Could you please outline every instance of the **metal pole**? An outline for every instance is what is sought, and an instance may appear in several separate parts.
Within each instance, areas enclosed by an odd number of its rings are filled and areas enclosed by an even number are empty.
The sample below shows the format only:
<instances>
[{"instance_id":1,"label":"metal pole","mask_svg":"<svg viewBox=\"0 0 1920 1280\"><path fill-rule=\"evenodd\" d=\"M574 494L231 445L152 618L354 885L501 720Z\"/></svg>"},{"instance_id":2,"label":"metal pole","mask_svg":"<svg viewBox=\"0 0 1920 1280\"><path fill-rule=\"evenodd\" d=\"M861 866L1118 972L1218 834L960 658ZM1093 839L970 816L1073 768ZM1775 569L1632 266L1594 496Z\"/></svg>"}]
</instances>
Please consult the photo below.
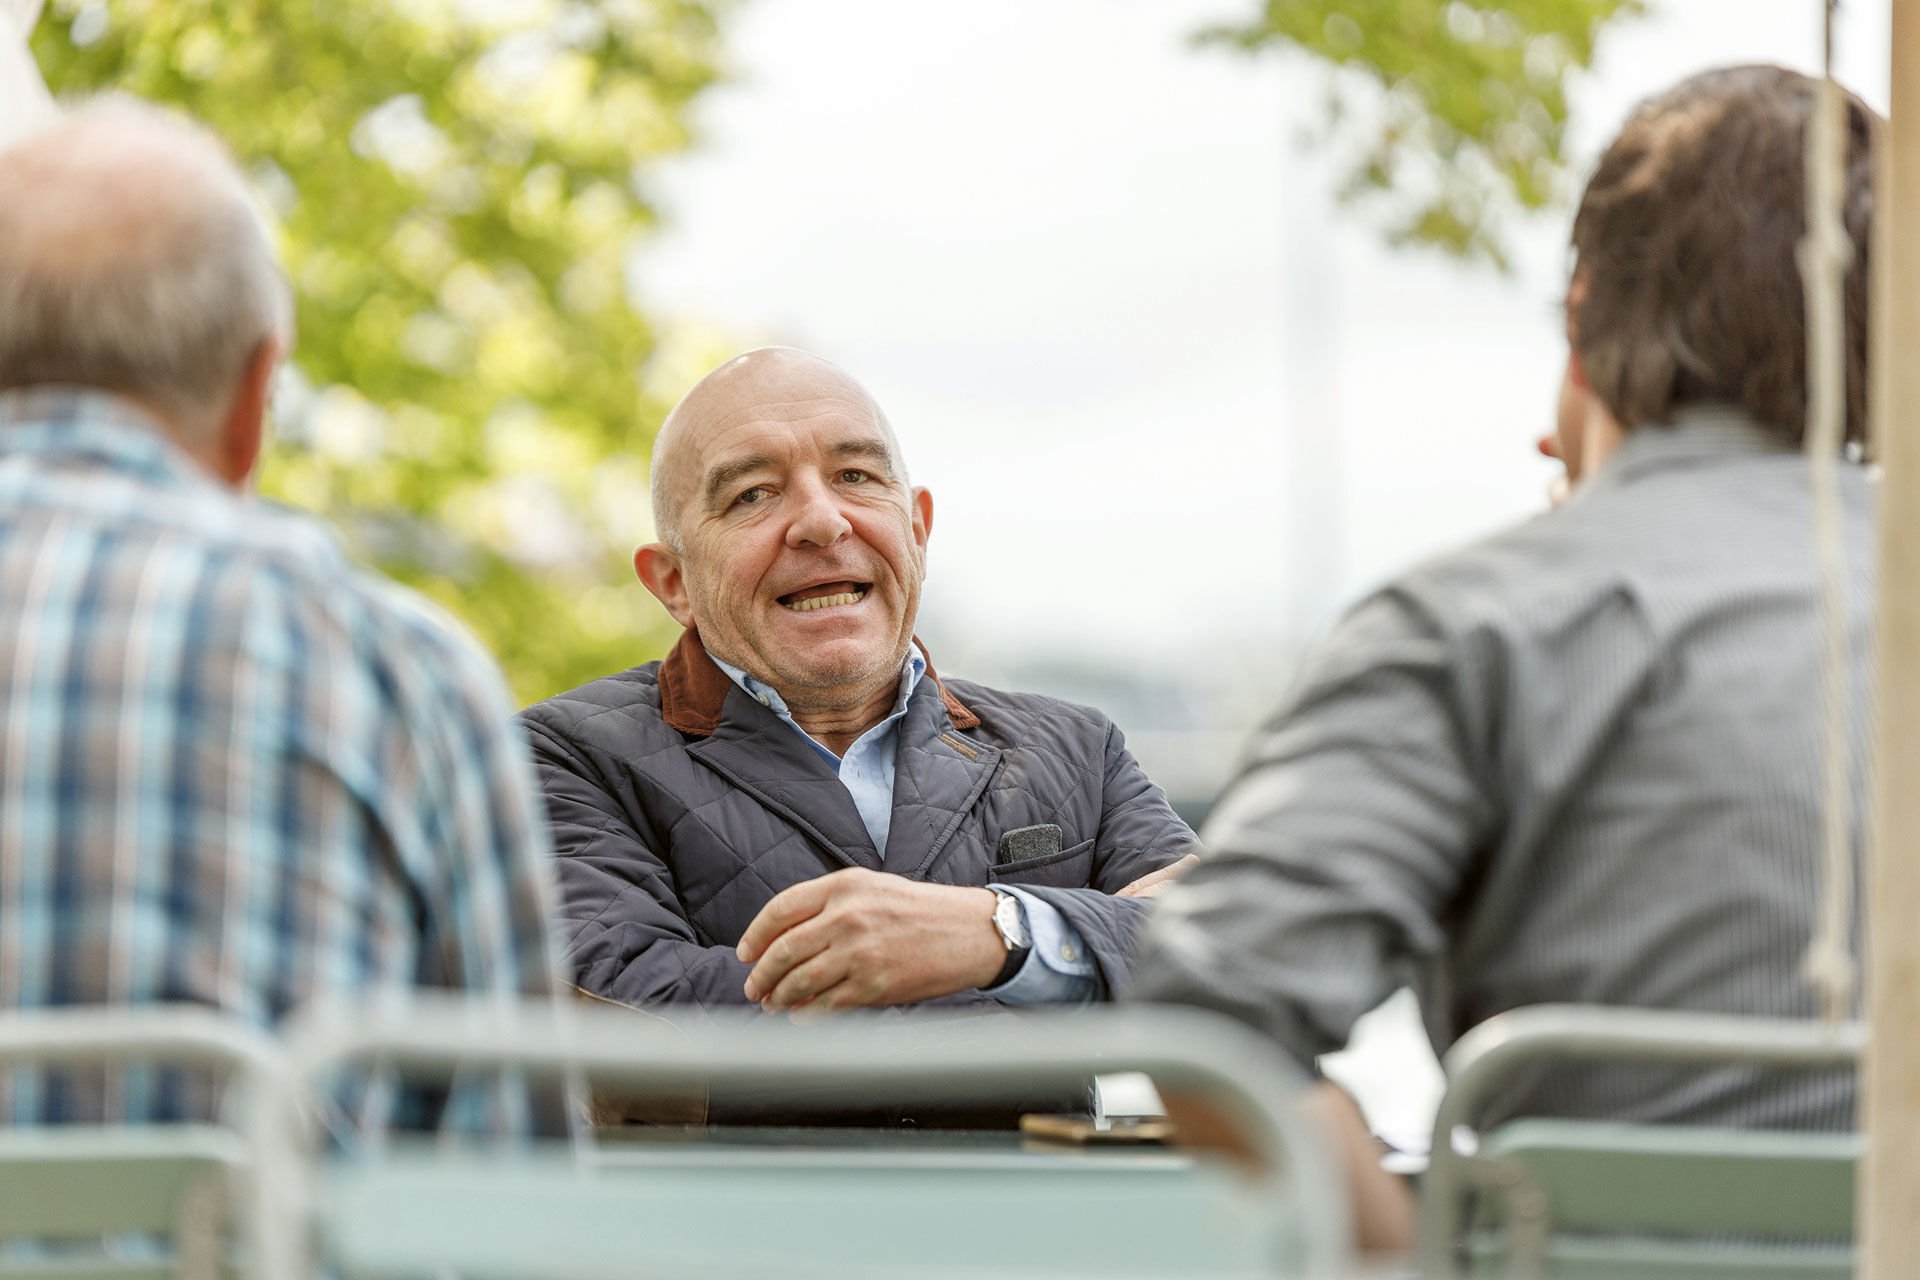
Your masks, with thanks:
<instances>
[{"instance_id":1,"label":"metal pole","mask_svg":"<svg viewBox=\"0 0 1920 1280\"><path fill-rule=\"evenodd\" d=\"M1869 1022L1873 1032L1863 1066L1862 1121L1868 1139L1860 1186L1861 1274L1867 1280L1891 1280L1912 1275L1920 1250L1920 1044L1912 1034L1920 1001L1920 934L1912 925L1920 897L1920 810L1913 781L1920 776L1920 531L1920 346L1920 227L1900 228L1920 210L1920 0L1893 0L1891 32L1892 82L1889 124L1881 140L1875 215L1873 432L1885 471L1878 503L1880 526L1877 770L1867 904Z\"/></svg>"},{"instance_id":2,"label":"metal pole","mask_svg":"<svg viewBox=\"0 0 1920 1280\"><path fill-rule=\"evenodd\" d=\"M1805 447L1808 458L1814 539L1820 564L1822 621L1825 643L1825 770L1820 911L1805 959L1805 970L1830 1024L1852 1016L1857 980L1852 937L1855 914L1851 739L1849 724L1849 690L1852 676L1846 602L1847 570L1838 472L1846 419L1846 365L1845 282L1855 256L1843 217L1847 143L1846 101L1834 77L1834 0L1827 0L1823 67L1808 125L1805 153L1806 233L1797 254L1803 280L1808 348Z\"/></svg>"}]
</instances>

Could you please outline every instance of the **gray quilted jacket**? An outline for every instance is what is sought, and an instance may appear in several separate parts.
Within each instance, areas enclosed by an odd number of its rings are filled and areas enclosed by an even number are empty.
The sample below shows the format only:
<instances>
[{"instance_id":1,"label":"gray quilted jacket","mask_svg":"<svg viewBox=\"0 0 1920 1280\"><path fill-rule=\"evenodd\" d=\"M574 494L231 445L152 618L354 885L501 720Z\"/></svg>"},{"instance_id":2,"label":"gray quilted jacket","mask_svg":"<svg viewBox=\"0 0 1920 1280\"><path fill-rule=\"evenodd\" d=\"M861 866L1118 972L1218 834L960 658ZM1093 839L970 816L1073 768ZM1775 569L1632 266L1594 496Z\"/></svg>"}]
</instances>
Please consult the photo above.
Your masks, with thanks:
<instances>
[{"instance_id":1,"label":"gray quilted jacket","mask_svg":"<svg viewBox=\"0 0 1920 1280\"><path fill-rule=\"evenodd\" d=\"M1089 945L1103 992L1115 989L1129 964L1143 903L1111 896L1120 887L1197 849L1196 839L1127 751L1115 725L1094 711L1036 695L1005 693L967 682L920 681L900 727L893 822L885 855L875 849L848 792L823 760L789 727L732 683L689 631L669 656L556 696L523 712L556 840L567 956L576 983L590 993L627 1004L743 1005L747 971L732 950L757 911L785 887L841 868L868 867L938 884L1017 884L1053 904ZM996 868L1000 834L1039 823L1062 828L1061 852ZM966 991L942 1003L993 1004L991 996Z\"/></svg>"}]
</instances>

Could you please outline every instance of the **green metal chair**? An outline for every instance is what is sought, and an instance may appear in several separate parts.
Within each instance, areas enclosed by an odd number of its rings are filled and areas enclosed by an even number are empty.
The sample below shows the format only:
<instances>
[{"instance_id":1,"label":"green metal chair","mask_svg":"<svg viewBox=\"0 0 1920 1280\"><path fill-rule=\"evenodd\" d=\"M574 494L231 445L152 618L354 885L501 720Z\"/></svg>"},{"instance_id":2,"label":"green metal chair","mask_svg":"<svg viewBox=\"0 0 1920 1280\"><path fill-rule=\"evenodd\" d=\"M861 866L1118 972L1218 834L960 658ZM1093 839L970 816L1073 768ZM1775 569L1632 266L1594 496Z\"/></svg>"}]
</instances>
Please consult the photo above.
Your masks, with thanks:
<instances>
[{"instance_id":1,"label":"green metal chair","mask_svg":"<svg viewBox=\"0 0 1920 1280\"><path fill-rule=\"evenodd\" d=\"M264 1097L285 1082L278 1050L263 1032L201 1007L71 1008L0 1015L0 1067L144 1064L208 1069L223 1074L235 1122L0 1127L0 1280L146 1280L250 1274L285 1277L287 1261L256 1235L268 1158L252 1122L275 1118Z\"/></svg>"},{"instance_id":2,"label":"green metal chair","mask_svg":"<svg viewBox=\"0 0 1920 1280\"><path fill-rule=\"evenodd\" d=\"M1845 1280L1853 1274L1853 1178L1863 1147L1861 1136L1527 1118L1477 1133L1477 1115L1517 1071L1554 1060L1826 1068L1853 1066L1865 1042L1862 1027L1678 1012L1542 1005L1502 1014L1470 1032L1447 1055L1448 1086L1436 1120L1431 1161L1421 1193L1421 1254L1428 1280L1456 1280L1463 1276L1568 1280Z\"/></svg>"},{"instance_id":3,"label":"green metal chair","mask_svg":"<svg viewBox=\"0 0 1920 1280\"><path fill-rule=\"evenodd\" d=\"M1164 1150L1098 1151L1023 1148L1017 1135L776 1132L606 1145L532 1144L520 1150L393 1146L371 1158L319 1160L311 1197L315 1252L327 1269L345 1277L461 1276L575 1280L619 1276L1333 1276L1346 1274L1348 1226L1341 1182L1288 1102L1298 1084L1264 1042L1235 1025L1190 1011L1128 1009L1004 1018L792 1026L761 1017L677 1029L607 1008L533 1006L507 1014L439 1004L394 1019L322 1009L295 1020L288 1041L297 1079L314 1089L345 1066L445 1078L461 1067L574 1072L626 1093L706 1084L773 1092L783 1079L835 1077L867 1103L990 1102L1011 1091L1079 1086L1093 1070L1146 1070L1161 1086L1203 1091L1240 1120L1271 1171L1256 1181L1222 1164Z\"/></svg>"}]
</instances>

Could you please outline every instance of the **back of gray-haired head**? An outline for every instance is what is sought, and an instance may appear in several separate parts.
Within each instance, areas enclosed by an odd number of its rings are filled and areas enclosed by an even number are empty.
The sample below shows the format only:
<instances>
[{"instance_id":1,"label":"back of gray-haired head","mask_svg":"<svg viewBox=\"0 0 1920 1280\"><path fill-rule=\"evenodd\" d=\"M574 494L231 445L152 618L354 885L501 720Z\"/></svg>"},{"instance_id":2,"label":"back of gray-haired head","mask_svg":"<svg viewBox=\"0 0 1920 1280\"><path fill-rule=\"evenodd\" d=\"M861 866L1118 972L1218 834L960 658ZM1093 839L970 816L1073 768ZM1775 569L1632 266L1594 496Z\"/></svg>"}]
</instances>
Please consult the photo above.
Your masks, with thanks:
<instances>
[{"instance_id":1,"label":"back of gray-haired head","mask_svg":"<svg viewBox=\"0 0 1920 1280\"><path fill-rule=\"evenodd\" d=\"M291 337L291 302L265 227L228 152L209 131L130 99L106 98L83 105L0 152L0 390L47 385L85 386L131 396L159 411L179 431L203 436L222 420L250 362L269 340L285 346Z\"/></svg>"}]
</instances>

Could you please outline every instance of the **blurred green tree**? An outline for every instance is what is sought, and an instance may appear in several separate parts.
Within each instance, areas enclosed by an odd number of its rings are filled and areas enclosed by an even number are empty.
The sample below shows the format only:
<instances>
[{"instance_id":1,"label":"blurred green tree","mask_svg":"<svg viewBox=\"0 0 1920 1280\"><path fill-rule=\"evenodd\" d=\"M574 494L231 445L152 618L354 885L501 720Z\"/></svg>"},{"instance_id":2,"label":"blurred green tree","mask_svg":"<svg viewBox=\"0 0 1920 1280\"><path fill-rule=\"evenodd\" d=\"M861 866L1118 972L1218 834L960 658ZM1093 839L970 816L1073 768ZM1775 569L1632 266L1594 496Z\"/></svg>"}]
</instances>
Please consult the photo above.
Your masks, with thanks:
<instances>
[{"instance_id":1,"label":"blurred green tree","mask_svg":"<svg viewBox=\"0 0 1920 1280\"><path fill-rule=\"evenodd\" d=\"M228 139L278 220L284 261L298 299L295 365L275 407L280 438L263 474L265 491L332 518L358 554L438 599L472 626L509 671L518 696L530 700L657 654L667 640L657 611L609 551L645 537L649 526L645 454L662 414L659 337L629 296L628 254L655 220L637 179L647 163L688 146L685 107L717 74L717 0L53 0L33 36L34 52L56 94L112 88L183 108Z\"/></svg>"},{"instance_id":2,"label":"blurred green tree","mask_svg":"<svg viewBox=\"0 0 1920 1280\"><path fill-rule=\"evenodd\" d=\"M1469 259L1508 265L1503 230L1512 212L1541 209L1561 196L1565 180L1566 86L1573 73L1591 66L1598 34L1608 24L1645 12L1644 0L1266 0L1257 16L1244 23L1208 29L1199 39L1252 51L1288 45L1332 66L1319 140L1351 133L1361 153L1342 178L1341 198L1381 207L1388 239L1397 244L1430 244Z\"/></svg>"}]
</instances>

